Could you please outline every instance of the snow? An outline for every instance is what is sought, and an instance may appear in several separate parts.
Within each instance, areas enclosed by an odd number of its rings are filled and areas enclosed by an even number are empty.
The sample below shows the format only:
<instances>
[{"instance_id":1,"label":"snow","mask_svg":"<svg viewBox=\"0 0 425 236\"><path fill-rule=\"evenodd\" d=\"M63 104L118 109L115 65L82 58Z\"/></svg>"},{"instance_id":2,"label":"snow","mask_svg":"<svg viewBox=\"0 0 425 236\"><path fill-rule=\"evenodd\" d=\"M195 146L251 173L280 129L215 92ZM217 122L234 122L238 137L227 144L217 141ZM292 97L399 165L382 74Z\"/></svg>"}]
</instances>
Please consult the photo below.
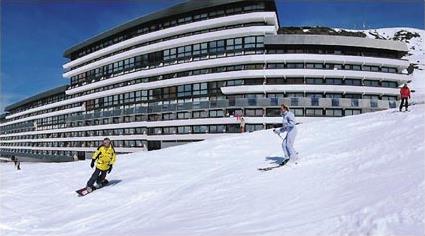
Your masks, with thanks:
<instances>
[{"instance_id":1,"label":"snow","mask_svg":"<svg viewBox=\"0 0 425 236\"><path fill-rule=\"evenodd\" d=\"M298 135L295 146L301 157L300 164L276 169L268 172L259 172L257 168L271 165L281 160L280 139L270 130L217 138L161 150L119 156L116 164L108 179L122 181L116 185L96 191L84 197L78 197L74 191L83 186L92 172L88 162L22 164L22 171L16 171L10 163L0 164L1 189L0 196L0 234L9 236L16 235L151 235L425 235L425 180L424 176L425 132L425 105L411 106L412 111L400 113L391 110L306 123L298 126Z\"/></svg>"}]
</instances>

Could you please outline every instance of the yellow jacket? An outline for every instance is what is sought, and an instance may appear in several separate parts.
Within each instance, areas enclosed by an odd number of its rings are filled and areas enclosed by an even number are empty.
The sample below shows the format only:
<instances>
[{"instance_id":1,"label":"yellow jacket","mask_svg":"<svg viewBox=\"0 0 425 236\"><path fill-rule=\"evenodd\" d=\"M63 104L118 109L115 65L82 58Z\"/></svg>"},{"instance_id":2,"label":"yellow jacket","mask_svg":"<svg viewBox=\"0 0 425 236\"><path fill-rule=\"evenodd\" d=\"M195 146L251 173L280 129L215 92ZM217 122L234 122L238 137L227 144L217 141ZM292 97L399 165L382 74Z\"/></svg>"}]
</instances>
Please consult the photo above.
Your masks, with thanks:
<instances>
[{"instance_id":1,"label":"yellow jacket","mask_svg":"<svg viewBox=\"0 0 425 236\"><path fill-rule=\"evenodd\" d=\"M96 160L96 167L101 170L104 171L109 169L109 166L114 164L116 159L116 156L114 148L113 148L111 144L107 149L106 147L102 145L93 153L92 159L95 160Z\"/></svg>"}]
</instances>

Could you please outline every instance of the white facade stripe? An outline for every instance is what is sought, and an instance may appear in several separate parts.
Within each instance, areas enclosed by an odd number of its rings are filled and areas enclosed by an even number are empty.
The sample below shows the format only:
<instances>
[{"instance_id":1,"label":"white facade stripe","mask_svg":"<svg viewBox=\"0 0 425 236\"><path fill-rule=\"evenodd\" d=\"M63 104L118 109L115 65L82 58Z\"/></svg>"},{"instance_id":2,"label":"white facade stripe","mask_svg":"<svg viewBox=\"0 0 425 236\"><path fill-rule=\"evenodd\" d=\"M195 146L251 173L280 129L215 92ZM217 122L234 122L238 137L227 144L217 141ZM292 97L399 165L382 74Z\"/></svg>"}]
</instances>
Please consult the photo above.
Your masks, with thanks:
<instances>
[{"instance_id":1,"label":"white facade stripe","mask_svg":"<svg viewBox=\"0 0 425 236\"><path fill-rule=\"evenodd\" d=\"M212 32L196 35L186 37L173 40L170 40L149 45L120 53L100 60L67 72L63 74L63 77L68 78L79 74L92 69L121 60L139 55L162 50L186 45L217 40L236 37L240 37L258 35L262 35L272 33L276 33L276 26L251 26L249 27L245 27L242 29L238 28L234 29L223 30L218 33L216 32Z\"/></svg>"},{"instance_id":2,"label":"white facade stripe","mask_svg":"<svg viewBox=\"0 0 425 236\"><path fill-rule=\"evenodd\" d=\"M399 95L399 89L397 88L368 87L362 86L346 86L324 85L318 85L308 84L300 85L290 84L288 85L246 85L242 86L222 87L221 89L224 94L239 94L260 93L264 93L295 92L317 92L321 93L325 92L330 93L351 93L370 94L374 94L391 95L395 96Z\"/></svg>"},{"instance_id":3,"label":"white facade stripe","mask_svg":"<svg viewBox=\"0 0 425 236\"><path fill-rule=\"evenodd\" d=\"M104 125L88 126L67 128L47 130L36 131L17 133L0 135L0 137L10 137L24 135L47 134L52 133L75 132L80 131L99 130L112 129L125 128L148 127L157 127L180 126L197 125L220 124L236 124L240 122L234 117L224 117L222 118L213 118L191 119L176 120L158 121L144 121L127 123L111 124ZM277 123L281 122L281 117L246 117L245 119L247 123L259 124L262 123ZM306 117L299 117L303 119Z\"/></svg>"},{"instance_id":4,"label":"white facade stripe","mask_svg":"<svg viewBox=\"0 0 425 236\"><path fill-rule=\"evenodd\" d=\"M107 47L99 50L87 55L69 62L63 65L63 69L68 69L76 66L80 64L122 49L145 42L168 37L175 35L183 34L189 32L202 30L212 28L222 27L222 26L239 24L262 21L270 25L276 25L276 32L278 27L276 12L253 12L250 13L234 15L211 19L190 23L169 28L145 34L141 35Z\"/></svg>"},{"instance_id":5,"label":"white facade stripe","mask_svg":"<svg viewBox=\"0 0 425 236\"><path fill-rule=\"evenodd\" d=\"M42 114L28 117L0 124L0 127L4 127L4 126L22 122L29 121L42 118L45 118L58 115L68 114L76 112L84 111L84 107L82 106L78 106L80 107L77 107L61 110Z\"/></svg>"}]
</instances>

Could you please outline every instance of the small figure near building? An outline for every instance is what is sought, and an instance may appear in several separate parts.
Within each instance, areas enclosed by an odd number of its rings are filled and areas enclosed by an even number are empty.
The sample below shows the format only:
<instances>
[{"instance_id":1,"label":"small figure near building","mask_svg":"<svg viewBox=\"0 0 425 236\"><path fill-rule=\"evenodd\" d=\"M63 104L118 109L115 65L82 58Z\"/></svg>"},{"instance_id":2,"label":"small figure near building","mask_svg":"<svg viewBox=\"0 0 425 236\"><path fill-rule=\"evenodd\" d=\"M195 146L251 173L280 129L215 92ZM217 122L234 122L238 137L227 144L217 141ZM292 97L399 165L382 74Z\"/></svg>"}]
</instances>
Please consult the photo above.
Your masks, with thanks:
<instances>
[{"instance_id":1,"label":"small figure near building","mask_svg":"<svg viewBox=\"0 0 425 236\"><path fill-rule=\"evenodd\" d=\"M403 84L405 85L400 89L400 96L401 98L399 110L401 112L403 107L405 107L405 111L408 111L408 99L412 98L411 97L410 93L410 89L408 88L407 84Z\"/></svg>"},{"instance_id":2,"label":"small figure near building","mask_svg":"<svg viewBox=\"0 0 425 236\"><path fill-rule=\"evenodd\" d=\"M240 120L240 129L241 133L244 133L245 131L245 125L246 125L244 117L241 117Z\"/></svg>"}]
</instances>

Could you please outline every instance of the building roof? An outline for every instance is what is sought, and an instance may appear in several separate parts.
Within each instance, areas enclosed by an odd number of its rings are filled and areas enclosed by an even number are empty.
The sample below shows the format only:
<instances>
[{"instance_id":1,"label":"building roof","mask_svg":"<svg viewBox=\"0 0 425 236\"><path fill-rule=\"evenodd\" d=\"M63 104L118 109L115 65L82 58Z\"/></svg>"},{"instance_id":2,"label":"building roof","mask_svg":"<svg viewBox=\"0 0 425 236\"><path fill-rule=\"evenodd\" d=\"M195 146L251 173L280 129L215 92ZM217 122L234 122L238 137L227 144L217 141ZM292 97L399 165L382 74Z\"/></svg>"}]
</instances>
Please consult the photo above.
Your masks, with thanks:
<instances>
[{"instance_id":1,"label":"building roof","mask_svg":"<svg viewBox=\"0 0 425 236\"><path fill-rule=\"evenodd\" d=\"M3 120L4 120L8 113L4 113L0 114L0 121Z\"/></svg>"},{"instance_id":2,"label":"building roof","mask_svg":"<svg viewBox=\"0 0 425 236\"><path fill-rule=\"evenodd\" d=\"M82 42L75 45L68 49L64 53L64 57L69 58L72 53L85 47L100 40L104 39L115 34L122 32L135 26L156 20L192 11L228 4L247 1L251 0L189 0L166 9L158 11L129 21L123 24L101 33ZM272 2L274 5L274 0L262 0L262 2Z\"/></svg>"},{"instance_id":3,"label":"building roof","mask_svg":"<svg viewBox=\"0 0 425 236\"><path fill-rule=\"evenodd\" d=\"M346 36L324 35L290 34L279 34L277 35L266 35L264 40L264 44L269 45L283 45L287 44L292 45L328 45L343 46L358 47L380 49L384 49L404 52L408 52L407 44L397 41L367 38Z\"/></svg>"},{"instance_id":4,"label":"building roof","mask_svg":"<svg viewBox=\"0 0 425 236\"><path fill-rule=\"evenodd\" d=\"M65 93L66 89L67 89L68 85L63 85L37 94L33 96L27 98L18 102L12 104L6 107L5 106L5 111L9 111L13 109L17 108L28 103L30 103L47 97L62 93Z\"/></svg>"}]
</instances>

